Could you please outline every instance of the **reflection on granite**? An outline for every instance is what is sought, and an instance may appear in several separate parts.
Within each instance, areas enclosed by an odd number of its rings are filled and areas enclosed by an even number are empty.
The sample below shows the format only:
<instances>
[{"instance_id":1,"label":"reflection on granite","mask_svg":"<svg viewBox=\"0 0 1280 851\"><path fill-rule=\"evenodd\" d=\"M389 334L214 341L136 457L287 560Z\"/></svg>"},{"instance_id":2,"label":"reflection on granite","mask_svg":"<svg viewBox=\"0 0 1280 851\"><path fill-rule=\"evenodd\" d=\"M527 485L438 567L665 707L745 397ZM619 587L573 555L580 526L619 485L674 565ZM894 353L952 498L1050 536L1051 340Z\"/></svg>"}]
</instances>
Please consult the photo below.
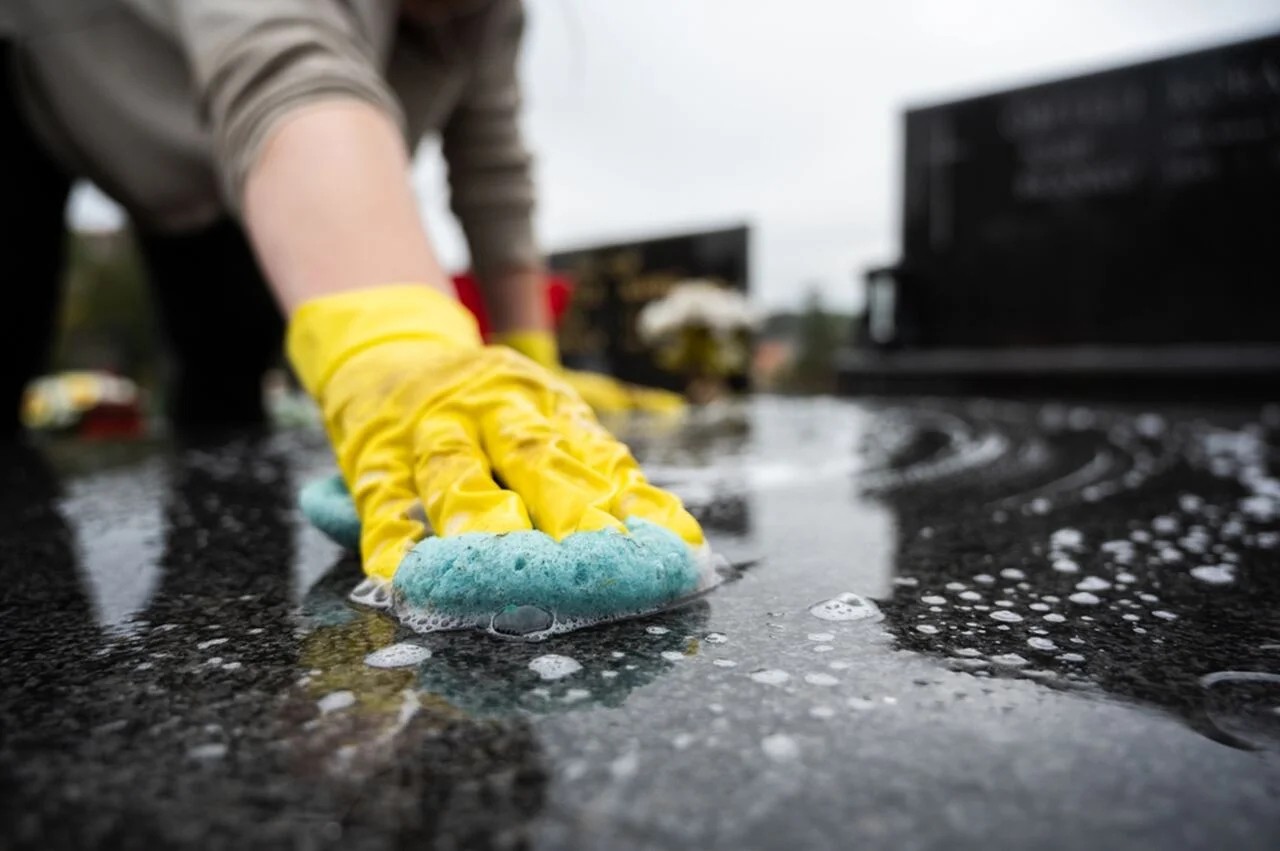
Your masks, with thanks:
<instances>
[{"instance_id":1,"label":"reflection on granite","mask_svg":"<svg viewBox=\"0 0 1280 851\"><path fill-rule=\"evenodd\" d=\"M329 466L320 434L228 435L177 444L0 450L7 475L0 507L0 848L789 847L1276 847L1280 833L1280 410L1155 409L971 401L867 403L760 398L743 407L707 411L679 428L629 423L629 439L653 476L682 493L742 578L679 610L529 644L470 634L414 635L344 599L359 575L356 561L300 522L292 503L295 485Z\"/></svg>"}]
</instances>

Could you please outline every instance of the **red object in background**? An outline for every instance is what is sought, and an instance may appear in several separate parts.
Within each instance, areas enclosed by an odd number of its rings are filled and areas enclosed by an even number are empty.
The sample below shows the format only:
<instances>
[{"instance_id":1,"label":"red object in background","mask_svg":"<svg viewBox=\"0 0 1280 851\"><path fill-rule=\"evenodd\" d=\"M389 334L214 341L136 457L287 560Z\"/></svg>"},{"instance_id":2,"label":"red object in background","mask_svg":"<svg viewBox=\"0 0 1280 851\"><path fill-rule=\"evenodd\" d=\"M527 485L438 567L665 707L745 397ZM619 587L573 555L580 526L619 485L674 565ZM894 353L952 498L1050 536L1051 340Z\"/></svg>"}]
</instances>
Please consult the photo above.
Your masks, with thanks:
<instances>
[{"instance_id":1,"label":"red object in background","mask_svg":"<svg viewBox=\"0 0 1280 851\"><path fill-rule=\"evenodd\" d=\"M76 434L83 439L102 439L107 440L141 438L145 432L145 423L140 407L136 405L124 405L102 404L85 412L76 428Z\"/></svg>"},{"instance_id":2,"label":"red object in background","mask_svg":"<svg viewBox=\"0 0 1280 851\"><path fill-rule=\"evenodd\" d=\"M460 301L476 318L482 334L487 338L490 331L487 315L476 278L469 272L453 275L453 282ZM548 303L553 322L558 326L560 320L567 309L571 299L573 286L572 279L564 275L552 273L546 273Z\"/></svg>"}]
</instances>

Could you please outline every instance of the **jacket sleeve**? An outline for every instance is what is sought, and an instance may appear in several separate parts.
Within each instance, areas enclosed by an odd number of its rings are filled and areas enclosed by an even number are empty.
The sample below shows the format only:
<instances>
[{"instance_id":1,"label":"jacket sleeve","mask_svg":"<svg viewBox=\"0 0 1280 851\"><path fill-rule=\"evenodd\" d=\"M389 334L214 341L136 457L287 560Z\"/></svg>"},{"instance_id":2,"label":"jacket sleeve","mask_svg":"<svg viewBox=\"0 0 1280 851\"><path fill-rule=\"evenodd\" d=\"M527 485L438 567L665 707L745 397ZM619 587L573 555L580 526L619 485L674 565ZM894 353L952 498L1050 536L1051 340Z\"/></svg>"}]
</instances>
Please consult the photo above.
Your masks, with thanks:
<instances>
[{"instance_id":1,"label":"jacket sleeve","mask_svg":"<svg viewBox=\"0 0 1280 851\"><path fill-rule=\"evenodd\" d=\"M448 170L451 208L460 221L469 246L474 271L482 280L503 272L533 270L542 267L532 222L535 195L531 172L531 157L525 146L518 123L521 99L516 66L525 21L520 0L499 0L493 6L481 40L471 83L442 130L442 147Z\"/></svg>"},{"instance_id":2,"label":"jacket sleeve","mask_svg":"<svg viewBox=\"0 0 1280 851\"><path fill-rule=\"evenodd\" d=\"M343 0L159 0L163 17L171 24L188 61L199 108L212 133L215 159L223 192L230 207L238 212L245 180L270 133L282 117L294 109L334 97L362 100L380 108L403 128L401 108L381 74L386 60L386 33L393 24L397 4L389 2L362 3L359 12Z\"/></svg>"}]
</instances>

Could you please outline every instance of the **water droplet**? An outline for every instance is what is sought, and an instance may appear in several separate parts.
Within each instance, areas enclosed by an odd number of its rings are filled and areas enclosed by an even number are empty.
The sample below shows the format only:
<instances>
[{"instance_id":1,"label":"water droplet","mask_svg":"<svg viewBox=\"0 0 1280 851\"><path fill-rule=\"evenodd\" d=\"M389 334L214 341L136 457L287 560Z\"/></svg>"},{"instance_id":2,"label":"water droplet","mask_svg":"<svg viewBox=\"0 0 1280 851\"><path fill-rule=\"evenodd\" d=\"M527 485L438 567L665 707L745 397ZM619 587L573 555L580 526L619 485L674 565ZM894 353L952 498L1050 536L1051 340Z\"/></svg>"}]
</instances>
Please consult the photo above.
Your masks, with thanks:
<instances>
[{"instance_id":1,"label":"water droplet","mask_svg":"<svg viewBox=\"0 0 1280 851\"><path fill-rule=\"evenodd\" d=\"M1002 609L993 612L988 616L994 620L1009 623L1021 622L1024 617L1014 612Z\"/></svg>"},{"instance_id":2,"label":"water droplet","mask_svg":"<svg viewBox=\"0 0 1280 851\"><path fill-rule=\"evenodd\" d=\"M764 737L761 742L761 746L766 756L775 761L791 761L800 757L800 746L788 735L779 733Z\"/></svg>"},{"instance_id":3,"label":"water droplet","mask_svg":"<svg viewBox=\"0 0 1280 851\"><path fill-rule=\"evenodd\" d=\"M356 698L353 692L345 690L332 692L324 696L317 701L317 706L323 714L327 714L347 708L355 704Z\"/></svg>"},{"instance_id":4,"label":"water droplet","mask_svg":"<svg viewBox=\"0 0 1280 851\"><path fill-rule=\"evenodd\" d=\"M1252 747L1270 750L1280 749L1280 674L1245 671L1220 671L1202 677L1200 683L1206 690L1206 713L1215 726L1230 737Z\"/></svg>"},{"instance_id":5,"label":"water droplet","mask_svg":"<svg viewBox=\"0 0 1280 851\"><path fill-rule=\"evenodd\" d=\"M190 748L187 752L188 758L199 760L210 760L223 758L226 754L228 749L226 744L220 743L208 743Z\"/></svg>"},{"instance_id":6,"label":"water droplet","mask_svg":"<svg viewBox=\"0 0 1280 851\"><path fill-rule=\"evenodd\" d=\"M1083 534L1074 528L1063 528L1052 533L1050 537L1050 544L1053 549L1076 549L1081 547L1083 543Z\"/></svg>"},{"instance_id":7,"label":"water droplet","mask_svg":"<svg viewBox=\"0 0 1280 851\"><path fill-rule=\"evenodd\" d=\"M500 635L515 636L525 636L548 630L554 625L554 616L549 612L536 606L525 605L511 607L494 615L490 623L490 630Z\"/></svg>"},{"instance_id":8,"label":"water droplet","mask_svg":"<svg viewBox=\"0 0 1280 851\"><path fill-rule=\"evenodd\" d=\"M787 672L776 669L764 669L753 672L749 675L752 680L759 683L770 685L781 685L789 681L790 676Z\"/></svg>"},{"instance_id":9,"label":"water droplet","mask_svg":"<svg viewBox=\"0 0 1280 851\"><path fill-rule=\"evenodd\" d=\"M953 658L946 659L946 664L951 668L955 670L966 671L972 671L988 667L990 663L986 659L964 658Z\"/></svg>"},{"instance_id":10,"label":"water droplet","mask_svg":"<svg viewBox=\"0 0 1280 851\"><path fill-rule=\"evenodd\" d=\"M390 668L411 667L419 664L432 656L431 650L419 645L408 643L397 643L377 650L367 655L364 660L366 665L376 668Z\"/></svg>"},{"instance_id":11,"label":"water droplet","mask_svg":"<svg viewBox=\"0 0 1280 851\"><path fill-rule=\"evenodd\" d=\"M583 669L581 664L572 658L555 654L547 654L531 660L528 665L529 669L535 672L544 680L557 680L571 675Z\"/></svg>"},{"instance_id":12,"label":"water droplet","mask_svg":"<svg viewBox=\"0 0 1280 851\"><path fill-rule=\"evenodd\" d=\"M822 620L835 621L852 621L872 618L879 619L881 615L877 606L869 600L851 592L840 593L835 597L812 606L809 610L810 614Z\"/></svg>"},{"instance_id":13,"label":"water droplet","mask_svg":"<svg viewBox=\"0 0 1280 851\"><path fill-rule=\"evenodd\" d=\"M1087 591L1082 591L1071 594L1068 598L1071 602L1081 605L1098 605L1101 601L1097 596Z\"/></svg>"},{"instance_id":14,"label":"water droplet","mask_svg":"<svg viewBox=\"0 0 1280 851\"><path fill-rule=\"evenodd\" d=\"M1190 570L1190 575L1196 579L1209 584L1218 585L1231 584L1235 578L1235 571L1232 566L1225 564L1214 565L1198 566Z\"/></svg>"}]
</instances>

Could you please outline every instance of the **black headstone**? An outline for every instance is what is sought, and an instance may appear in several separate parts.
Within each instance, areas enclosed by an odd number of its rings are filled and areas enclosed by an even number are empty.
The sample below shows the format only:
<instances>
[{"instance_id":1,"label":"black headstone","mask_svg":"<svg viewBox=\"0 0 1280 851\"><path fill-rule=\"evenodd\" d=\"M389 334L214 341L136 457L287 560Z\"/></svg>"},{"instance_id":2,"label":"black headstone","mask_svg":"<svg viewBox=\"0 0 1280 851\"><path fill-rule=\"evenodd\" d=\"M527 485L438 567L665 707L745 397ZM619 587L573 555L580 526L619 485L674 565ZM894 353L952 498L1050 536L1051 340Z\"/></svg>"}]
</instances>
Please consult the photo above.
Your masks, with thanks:
<instances>
[{"instance_id":1,"label":"black headstone","mask_svg":"<svg viewBox=\"0 0 1280 851\"><path fill-rule=\"evenodd\" d=\"M548 258L552 269L569 274L574 282L573 298L559 333L562 358L568 366L604 371L625 381L682 390L682 379L661 369L652 359L652 351L640 340L635 321L641 309L650 302L665 295L673 285L686 278L712 278L745 291L748 279L749 227L743 226L558 252Z\"/></svg>"},{"instance_id":2,"label":"black headstone","mask_svg":"<svg viewBox=\"0 0 1280 851\"><path fill-rule=\"evenodd\" d=\"M902 262L897 269L900 342L927 347L1105 344L1251 343L1280 341L1274 307L1280 286L1280 34L1181 56L907 112Z\"/></svg>"}]
</instances>

